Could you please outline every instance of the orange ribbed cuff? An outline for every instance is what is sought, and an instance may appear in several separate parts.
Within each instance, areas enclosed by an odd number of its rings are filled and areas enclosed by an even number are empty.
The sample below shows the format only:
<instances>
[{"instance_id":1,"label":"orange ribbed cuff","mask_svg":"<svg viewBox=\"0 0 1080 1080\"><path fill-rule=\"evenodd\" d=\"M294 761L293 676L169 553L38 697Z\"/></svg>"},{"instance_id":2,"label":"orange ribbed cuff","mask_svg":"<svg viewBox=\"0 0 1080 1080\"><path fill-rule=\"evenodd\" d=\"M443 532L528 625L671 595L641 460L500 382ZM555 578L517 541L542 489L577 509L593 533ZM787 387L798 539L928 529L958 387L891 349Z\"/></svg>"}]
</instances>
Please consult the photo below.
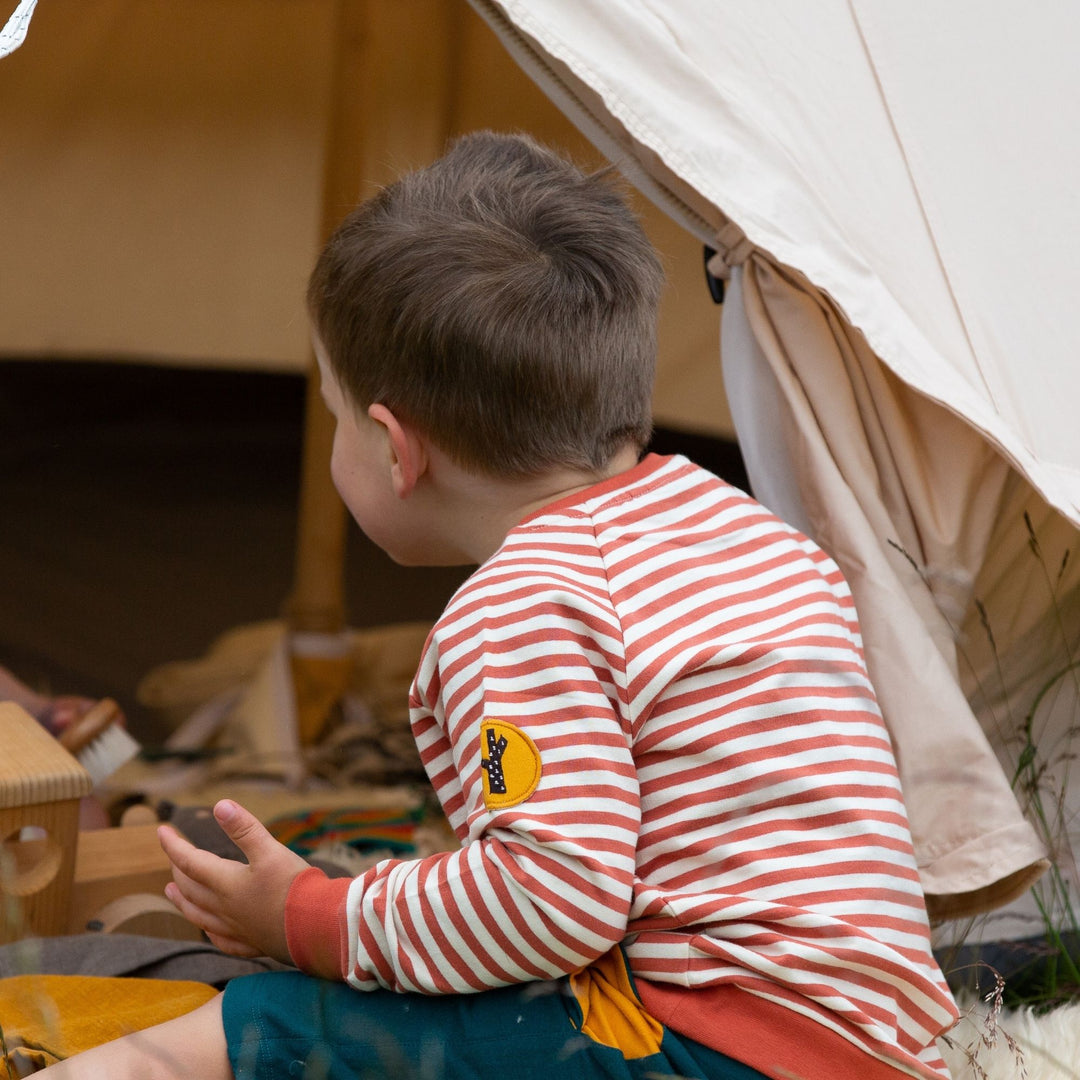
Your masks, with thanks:
<instances>
[{"instance_id":1,"label":"orange ribbed cuff","mask_svg":"<svg viewBox=\"0 0 1080 1080\"><path fill-rule=\"evenodd\" d=\"M285 928L288 947L293 963L304 972L324 978L339 981L345 979L349 953L347 933L346 900L352 878L328 878L322 870L312 867L297 875L288 892L285 908Z\"/></svg>"}]
</instances>

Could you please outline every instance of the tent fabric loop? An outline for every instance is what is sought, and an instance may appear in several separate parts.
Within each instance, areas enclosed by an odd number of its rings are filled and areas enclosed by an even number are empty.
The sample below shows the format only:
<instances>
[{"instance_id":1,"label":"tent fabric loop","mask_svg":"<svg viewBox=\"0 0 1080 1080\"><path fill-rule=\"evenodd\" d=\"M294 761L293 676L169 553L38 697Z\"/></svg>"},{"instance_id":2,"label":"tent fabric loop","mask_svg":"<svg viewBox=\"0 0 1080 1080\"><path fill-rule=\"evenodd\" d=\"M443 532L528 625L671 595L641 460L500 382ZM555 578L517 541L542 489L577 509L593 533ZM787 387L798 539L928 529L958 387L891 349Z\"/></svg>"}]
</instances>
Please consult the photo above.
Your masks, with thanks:
<instances>
[{"instance_id":1,"label":"tent fabric loop","mask_svg":"<svg viewBox=\"0 0 1080 1080\"><path fill-rule=\"evenodd\" d=\"M727 280L731 277L731 269L744 263L756 248L740 227L732 221L728 221L715 235L713 245L714 253L707 262L707 269L716 279Z\"/></svg>"}]
</instances>

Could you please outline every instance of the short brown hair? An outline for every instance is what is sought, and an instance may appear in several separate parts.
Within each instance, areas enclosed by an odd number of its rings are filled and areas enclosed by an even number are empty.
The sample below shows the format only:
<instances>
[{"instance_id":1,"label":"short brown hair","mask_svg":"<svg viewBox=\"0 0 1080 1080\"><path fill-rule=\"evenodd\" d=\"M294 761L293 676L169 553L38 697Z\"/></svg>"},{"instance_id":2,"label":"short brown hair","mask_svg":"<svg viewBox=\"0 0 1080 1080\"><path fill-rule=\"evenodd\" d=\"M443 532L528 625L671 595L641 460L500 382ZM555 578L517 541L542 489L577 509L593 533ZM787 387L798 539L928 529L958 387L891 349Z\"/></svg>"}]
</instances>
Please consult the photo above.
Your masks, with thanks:
<instances>
[{"instance_id":1,"label":"short brown hair","mask_svg":"<svg viewBox=\"0 0 1080 1080\"><path fill-rule=\"evenodd\" d=\"M362 409L377 401L413 423L461 465L496 476L527 476L557 465L599 470L627 442L643 448L651 434L651 395L655 366L657 309L663 277L658 258L623 198L602 177L589 176L525 136L479 132L457 140L446 155L427 168L407 174L353 211L329 240L314 269L307 294L313 322L339 383Z\"/></svg>"}]
</instances>

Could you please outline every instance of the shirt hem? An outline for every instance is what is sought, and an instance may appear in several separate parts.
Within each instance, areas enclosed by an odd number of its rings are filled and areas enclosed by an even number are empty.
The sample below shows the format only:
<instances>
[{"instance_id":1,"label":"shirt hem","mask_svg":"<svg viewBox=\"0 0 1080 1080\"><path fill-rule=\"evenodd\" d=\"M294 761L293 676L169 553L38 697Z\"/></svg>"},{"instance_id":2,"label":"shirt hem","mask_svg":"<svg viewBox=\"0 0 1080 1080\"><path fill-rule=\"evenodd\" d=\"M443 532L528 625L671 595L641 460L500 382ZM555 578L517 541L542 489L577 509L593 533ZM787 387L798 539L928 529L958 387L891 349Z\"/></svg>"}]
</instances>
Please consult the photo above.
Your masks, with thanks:
<instances>
[{"instance_id":1,"label":"shirt hem","mask_svg":"<svg viewBox=\"0 0 1080 1080\"><path fill-rule=\"evenodd\" d=\"M648 981L638 976L635 983L638 994L647 1011L671 1030L723 1054L775 1080L897 1080L902 1076L942 1076L915 1062L910 1069L881 1060L811 1018L747 992L734 985L693 988Z\"/></svg>"}]
</instances>

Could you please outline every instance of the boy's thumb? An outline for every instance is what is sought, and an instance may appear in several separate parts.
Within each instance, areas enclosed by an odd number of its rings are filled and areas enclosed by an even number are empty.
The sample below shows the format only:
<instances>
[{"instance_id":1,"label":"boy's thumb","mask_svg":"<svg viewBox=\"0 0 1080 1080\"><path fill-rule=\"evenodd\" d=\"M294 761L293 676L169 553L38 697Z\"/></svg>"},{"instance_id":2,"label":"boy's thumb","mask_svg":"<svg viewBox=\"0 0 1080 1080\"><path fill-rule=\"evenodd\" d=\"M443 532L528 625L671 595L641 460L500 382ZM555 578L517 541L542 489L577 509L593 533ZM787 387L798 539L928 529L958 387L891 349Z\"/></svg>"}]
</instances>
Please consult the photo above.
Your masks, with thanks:
<instances>
[{"instance_id":1,"label":"boy's thumb","mask_svg":"<svg viewBox=\"0 0 1080 1080\"><path fill-rule=\"evenodd\" d=\"M257 818L244 808L231 800L226 799L214 804L214 817L228 836L240 849L250 862L268 842L276 846L277 842Z\"/></svg>"}]
</instances>

